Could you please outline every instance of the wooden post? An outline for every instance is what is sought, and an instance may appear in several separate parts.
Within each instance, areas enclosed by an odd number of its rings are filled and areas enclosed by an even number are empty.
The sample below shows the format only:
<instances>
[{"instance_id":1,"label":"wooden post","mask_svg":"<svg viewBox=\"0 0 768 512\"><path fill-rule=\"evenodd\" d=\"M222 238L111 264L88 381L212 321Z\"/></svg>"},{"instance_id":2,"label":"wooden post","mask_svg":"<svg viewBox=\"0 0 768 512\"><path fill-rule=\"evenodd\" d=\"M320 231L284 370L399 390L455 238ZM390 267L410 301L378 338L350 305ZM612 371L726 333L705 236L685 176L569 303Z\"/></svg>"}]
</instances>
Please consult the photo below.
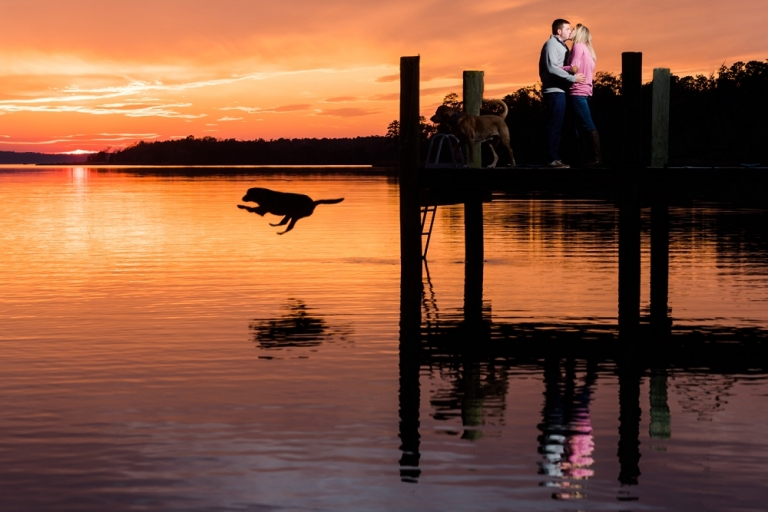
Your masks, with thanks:
<instances>
[{"instance_id":1,"label":"wooden post","mask_svg":"<svg viewBox=\"0 0 768 512\"><path fill-rule=\"evenodd\" d=\"M619 204L620 213L619 220L619 311L618 318L620 336L626 342L635 343L639 327L640 289L641 270L639 172L642 166L641 116L642 112L641 82L642 76L642 54L635 52L623 52L622 58L622 153L621 186Z\"/></svg>"},{"instance_id":2,"label":"wooden post","mask_svg":"<svg viewBox=\"0 0 768 512\"><path fill-rule=\"evenodd\" d=\"M464 112L471 115L479 115L482 104L484 89L484 71L463 71L463 104ZM481 160L481 149L480 144L474 144L473 148L474 158L473 162L468 161L469 167L478 168L482 167Z\"/></svg>"},{"instance_id":3,"label":"wooden post","mask_svg":"<svg viewBox=\"0 0 768 512\"><path fill-rule=\"evenodd\" d=\"M655 191L659 196L654 198L651 208L651 219L650 294L650 322L655 335L661 338L656 342L663 342L669 332L671 325L668 313L669 265L669 208L662 191ZM662 185L656 184L657 188Z\"/></svg>"},{"instance_id":4,"label":"wooden post","mask_svg":"<svg viewBox=\"0 0 768 512\"><path fill-rule=\"evenodd\" d=\"M419 119L419 71L420 57L401 57L400 135L400 230L401 252L401 275L409 274L411 280L417 277L421 281L421 226L418 183L420 132Z\"/></svg>"},{"instance_id":5,"label":"wooden post","mask_svg":"<svg viewBox=\"0 0 768 512\"><path fill-rule=\"evenodd\" d=\"M653 72L652 134L651 157L651 167L656 168L663 168L668 164L669 146L669 113L670 91L670 69L666 68L655 68Z\"/></svg>"},{"instance_id":6,"label":"wooden post","mask_svg":"<svg viewBox=\"0 0 768 512\"><path fill-rule=\"evenodd\" d=\"M624 169L638 169L643 166L642 149L642 131L641 127L642 111L642 97L641 93L642 81L642 52L623 52L622 57L622 84L621 89L622 101L622 165Z\"/></svg>"},{"instance_id":7,"label":"wooden post","mask_svg":"<svg viewBox=\"0 0 768 512\"><path fill-rule=\"evenodd\" d=\"M484 273L484 238L483 205L481 193L477 192L471 194L464 204L465 238L465 286L464 309L465 321L470 324L479 325L483 316L482 306Z\"/></svg>"},{"instance_id":8,"label":"wooden post","mask_svg":"<svg viewBox=\"0 0 768 512\"><path fill-rule=\"evenodd\" d=\"M636 194L631 190L625 190L619 210L619 227L618 312L619 335L624 343L635 343L638 334L640 318L641 253L641 219L639 202ZM629 189L635 189L630 184Z\"/></svg>"},{"instance_id":9,"label":"wooden post","mask_svg":"<svg viewBox=\"0 0 768 512\"><path fill-rule=\"evenodd\" d=\"M420 57L401 57L400 145L400 223L401 269L400 338L400 383L399 400L401 452L400 467L401 480L409 482L417 481L419 474L419 419L420 401L419 378L419 356L422 276L420 208L418 198L418 180L420 135L419 118L419 65Z\"/></svg>"}]
</instances>

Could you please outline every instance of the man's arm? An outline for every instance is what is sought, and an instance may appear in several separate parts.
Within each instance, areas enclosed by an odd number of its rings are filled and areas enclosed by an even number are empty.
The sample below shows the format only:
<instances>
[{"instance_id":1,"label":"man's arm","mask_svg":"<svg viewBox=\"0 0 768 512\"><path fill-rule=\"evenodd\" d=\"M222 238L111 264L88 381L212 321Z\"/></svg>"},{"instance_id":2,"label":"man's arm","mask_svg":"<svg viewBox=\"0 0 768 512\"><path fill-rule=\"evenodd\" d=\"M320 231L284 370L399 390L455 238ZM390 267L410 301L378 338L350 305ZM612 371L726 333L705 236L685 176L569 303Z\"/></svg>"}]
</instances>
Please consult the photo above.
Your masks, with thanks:
<instances>
[{"instance_id":1,"label":"man's arm","mask_svg":"<svg viewBox=\"0 0 768 512\"><path fill-rule=\"evenodd\" d=\"M553 43L546 46L545 57L545 61L547 72L553 75L572 83L576 81L575 76L570 74L559 66L563 64L558 62L559 58L558 49Z\"/></svg>"}]
</instances>

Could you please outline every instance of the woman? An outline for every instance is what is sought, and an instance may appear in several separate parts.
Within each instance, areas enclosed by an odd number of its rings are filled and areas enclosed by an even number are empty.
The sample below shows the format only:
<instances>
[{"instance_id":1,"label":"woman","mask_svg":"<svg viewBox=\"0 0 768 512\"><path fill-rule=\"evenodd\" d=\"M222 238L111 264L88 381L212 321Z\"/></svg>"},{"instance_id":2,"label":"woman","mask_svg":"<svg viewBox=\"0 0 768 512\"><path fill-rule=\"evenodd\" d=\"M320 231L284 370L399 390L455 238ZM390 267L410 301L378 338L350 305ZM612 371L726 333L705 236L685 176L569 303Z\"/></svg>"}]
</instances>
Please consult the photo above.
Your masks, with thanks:
<instances>
[{"instance_id":1,"label":"woman","mask_svg":"<svg viewBox=\"0 0 768 512\"><path fill-rule=\"evenodd\" d=\"M564 69L573 73L579 72L585 76L585 81L581 83L575 83L570 87L569 92L572 107L579 127L586 130L592 150L592 159L585 167L592 167L602 165L602 160L599 135L592 119L589 107L589 100L592 96L593 78L596 60L596 55L592 45L592 39L589 29L581 24L577 24L572 33L573 47L567 65Z\"/></svg>"}]
</instances>

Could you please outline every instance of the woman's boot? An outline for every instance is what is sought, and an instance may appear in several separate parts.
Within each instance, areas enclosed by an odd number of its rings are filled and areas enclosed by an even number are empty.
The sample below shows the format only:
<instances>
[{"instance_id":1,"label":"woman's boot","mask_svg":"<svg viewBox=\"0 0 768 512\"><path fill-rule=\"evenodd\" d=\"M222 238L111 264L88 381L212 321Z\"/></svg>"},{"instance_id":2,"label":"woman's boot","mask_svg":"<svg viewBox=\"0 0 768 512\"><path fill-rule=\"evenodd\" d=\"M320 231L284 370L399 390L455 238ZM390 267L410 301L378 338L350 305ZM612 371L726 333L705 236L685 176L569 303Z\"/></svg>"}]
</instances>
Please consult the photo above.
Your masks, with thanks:
<instances>
[{"instance_id":1,"label":"woman's boot","mask_svg":"<svg viewBox=\"0 0 768 512\"><path fill-rule=\"evenodd\" d=\"M587 133L592 149L592 160L585 165L585 167L598 167L603 165L603 162L601 154L600 140L599 135L597 130L589 130Z\"/></svg>"}]
</instances>

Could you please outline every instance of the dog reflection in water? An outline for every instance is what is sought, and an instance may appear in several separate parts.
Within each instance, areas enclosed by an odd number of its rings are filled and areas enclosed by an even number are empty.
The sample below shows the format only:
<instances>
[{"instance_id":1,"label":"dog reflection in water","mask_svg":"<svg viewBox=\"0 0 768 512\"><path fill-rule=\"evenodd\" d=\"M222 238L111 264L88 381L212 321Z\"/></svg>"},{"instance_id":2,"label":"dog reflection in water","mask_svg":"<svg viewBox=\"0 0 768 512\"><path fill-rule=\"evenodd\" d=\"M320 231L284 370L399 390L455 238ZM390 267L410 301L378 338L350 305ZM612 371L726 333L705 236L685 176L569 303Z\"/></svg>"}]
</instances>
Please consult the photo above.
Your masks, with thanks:
<instances>
[{"instance_id":1,"label":"dog reflection in water","mask_svg":"<svg viewBox=\"0 0 768 512\"><path fill-rule=\"evenodd\" d=\"M342 202L345 198L313 200L307 195L274 191L266 188L250 188L241 201L257 203L258 207L251 207L243 205L237 207L262 216L266 213L285 216L280 222L270 226L282 226L288 224L287 228L282 232L276 233L281 235L292 230L299 219L312 215L316 206L320 204L334 204Z\"/></svg>"}]
</instances>

